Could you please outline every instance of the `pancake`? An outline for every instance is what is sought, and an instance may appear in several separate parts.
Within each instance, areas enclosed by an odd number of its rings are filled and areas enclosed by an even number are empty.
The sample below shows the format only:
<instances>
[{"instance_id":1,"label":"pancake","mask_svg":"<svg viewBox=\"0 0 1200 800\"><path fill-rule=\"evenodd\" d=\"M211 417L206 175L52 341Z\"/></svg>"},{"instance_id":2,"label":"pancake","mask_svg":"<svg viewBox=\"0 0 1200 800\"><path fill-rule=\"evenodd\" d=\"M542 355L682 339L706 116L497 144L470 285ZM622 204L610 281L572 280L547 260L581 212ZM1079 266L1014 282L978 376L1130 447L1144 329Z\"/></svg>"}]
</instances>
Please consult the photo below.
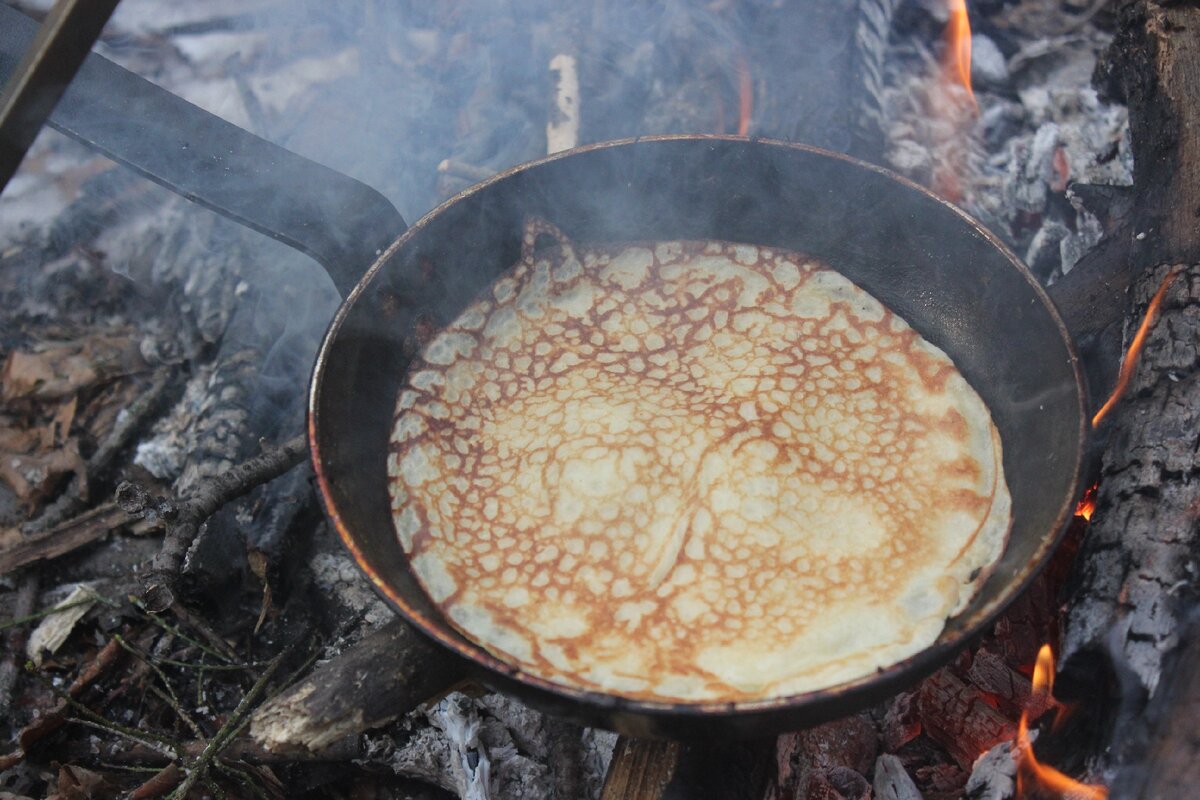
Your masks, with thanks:
<instances>
[{"instance_id":1,"label":"pancake","mask_svg":"<svg viewBox=\"0 0 1200 800\"><path fill-rule=\"evenodd\" d=\"M725 242L679 241L577 248L544 222L533 222L520 261L422 349L399 394L387 467L397 537L428 596L462 634L523 671L566 686L666 702L732 702L797 694L859 679L925 649L972 596L1003 550L1011 515L998 433L984 404L944 353L844 276L799 253ZM559 241L547 254L533 247L547 233Z\"/></svg>"}]
</instances>

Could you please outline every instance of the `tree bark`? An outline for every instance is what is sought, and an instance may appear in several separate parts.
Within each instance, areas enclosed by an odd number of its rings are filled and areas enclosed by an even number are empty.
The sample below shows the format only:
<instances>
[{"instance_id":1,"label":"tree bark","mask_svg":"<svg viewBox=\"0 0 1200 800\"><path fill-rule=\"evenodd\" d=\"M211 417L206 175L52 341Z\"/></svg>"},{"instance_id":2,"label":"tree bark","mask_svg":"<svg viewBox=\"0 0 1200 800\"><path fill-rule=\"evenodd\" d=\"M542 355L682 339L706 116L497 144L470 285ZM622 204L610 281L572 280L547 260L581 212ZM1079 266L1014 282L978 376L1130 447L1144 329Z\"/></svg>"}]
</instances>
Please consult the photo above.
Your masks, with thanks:
<instances>
[{"instance_id":1,"label":"tree bark","mask_svg":"<svg viewBox=\"0 0 1200 800\"><path fill-rule=\"evenodd\" d=\"M1135 163L1134 214L1129 260L1134 276L1124 337L1128 345L1146 312L1149 301L1170 273L1179 272L1165 295L1158 321L1150 331L1126 396L1109 417L1108 443L1103 460L1097 509L1076 566L1070 606L1064 622L1063 657L1067 661L1089 652L1109 654L1118 672L1131 674L1149 694L1177 677L1163 672L1164 656L1176 646L1182 624L1198 597L1200 544L1196 521L1200 505L1200 108L1200 7L1194 4L1137 0L1122 7L1119 31L1096 76L1101 88L1129 105ZM1129 756L1117 749L1118 762Z\"/></svg>"}]
</instances>

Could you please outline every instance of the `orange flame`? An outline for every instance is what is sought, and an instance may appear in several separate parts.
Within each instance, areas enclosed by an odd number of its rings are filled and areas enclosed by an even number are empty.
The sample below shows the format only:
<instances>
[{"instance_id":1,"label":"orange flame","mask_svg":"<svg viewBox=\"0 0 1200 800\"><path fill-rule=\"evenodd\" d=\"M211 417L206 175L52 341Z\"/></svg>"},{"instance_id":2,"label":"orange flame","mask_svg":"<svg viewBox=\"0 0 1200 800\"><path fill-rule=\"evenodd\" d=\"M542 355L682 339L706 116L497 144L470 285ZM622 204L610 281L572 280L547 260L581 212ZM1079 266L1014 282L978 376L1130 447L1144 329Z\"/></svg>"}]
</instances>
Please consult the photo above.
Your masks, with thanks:
<instances>
[{"instance_id":1,"label":"orange flame","mask_svg":"<svg viewBox=\"0 0 1200 800\"><path fill-rule=\"evenodd\" d=\"M1016 745L1017 759L1017 783L1018 797L1030 796L1030 782L1042 793L1050 793L1064 800L1106 800L1109 791L1103 786L1081 783L1053 768L1037 761L1029 736L1029 712L1028 708L1020 716ZM1038 654L1032 679L1032 692L1028 707L1045 707L1051 701L1054 678L1054 657L1049 645L1043 645Z\"/></svg>"},{"instance_id":2,"label":"orange flame","mask_svg":"<svg viewBox=\"0 0 1200 800\"><path fill-rule=\"evenodd\" d=\"M1177 267L1167 274L1159 286L1149 304L1144 318L1127 352L1119 373L1117 382L1111 395L1093 417L1092 426L1097 427L1102 420L1119 401L1126 391L1139 360L1149 331L1156 320L1163 300L1168 289L1182 269Z\"/></svg>"},{"instance_id":3,"label":"orange flame","mask_svg":"<svg viewBox=\"0 0 1200 800\"><path fill-rule=\"evenodd\" d=\"M1097 505L1096 496L1098 485L1094 483L1084 494L1083 498L1080 500L1075 509L1074 516L1080 517L1086 521L1090 521Z\"/></svg>"},{"instance_id":4,"label":"orange flame","mask_svg":"<svg viewBox=\"0 0 1200 800\"><path fill-rule=\"evenodd\" d=\"M752 118L753 104L753 86L749 66L744 55L739 55L736 69L738 80L739 106L739 116L737 132L739 136L747 136L749 132Z\"/></svg>"},{"instance_id":5,"label":"orange flame","mask_svg":"<svg viewBox=\"0 0 1200 800\"><path fill-rule=\"evenodd\" d=\"M949 18L945 32L946 47L943 58L943 72L947 79L962 86L965 90L972 106L977 109L978 105L971 85L971 30L966 0L949 0Z\"/></svg>"}]
</instances>

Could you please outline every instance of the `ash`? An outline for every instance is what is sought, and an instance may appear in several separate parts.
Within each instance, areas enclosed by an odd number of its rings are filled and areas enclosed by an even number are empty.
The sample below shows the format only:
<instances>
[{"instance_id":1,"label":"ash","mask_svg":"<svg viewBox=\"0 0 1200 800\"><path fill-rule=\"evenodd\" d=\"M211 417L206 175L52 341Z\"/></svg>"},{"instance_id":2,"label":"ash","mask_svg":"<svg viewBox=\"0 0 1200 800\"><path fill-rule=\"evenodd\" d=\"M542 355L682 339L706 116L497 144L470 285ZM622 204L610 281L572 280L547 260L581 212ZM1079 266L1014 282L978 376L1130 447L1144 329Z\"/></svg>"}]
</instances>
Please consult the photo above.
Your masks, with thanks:
<instances>
[{"instance_id":1,"label":"ash","mask_svg":"<svg viewBox=\"0 0 1200 800\"><path fill-rule=\"evenodd\" d=\"M16 797L104 797L141 790L157 778L167 794L195 776L193 796L441 798L597 798L616 735L572 725L474 687L451 693L399 718L342 739L323 752L268 752L239 725L255 707L349 649L391 618L323 522L304 464L253 490L204 521L182 564L180 601L161 614L135 601L178 501L198 495L234 466L302 431L304 389L319 339L339 300L318 266L285 247L192 205L47 129L0 200L0 351L0 463L0 618L15 622L1 631L0 722L11 746L0 755L0 793ZM972 4L978 114L938 80L944 10L936 0L666 3L592 2L425 3L123 0L98 52L232 122L376 187L411 221L474 181L547 152L547 128L580 144L623 136L675 132L738 133L806 141L872 159L948 196L997 232L1047 282L1064 274L1114 227L1113 188L1132 182L1125 111L1099 101L1088 81L1110 21L1090 3L982 0ZM972 763L939 736L935 689L917 687L870 717L895 785L932 800L988 787L986 797L1004 797L1003 781L985 774L968 783ZM1016 663L1041 623L1007 617L991 656L958 661L937 687L978 693L973 664ZM816 786L870 785L870 760L828 764ZM578 65L578 106L563 103L563 64ZM112 499L125 480L141 493L136 515ZM82 583L88 602L48 613ZM793 796L784 770L770 796ZM16 4L31 14L45 14L48 0ZM865 780L829 782L854 770ZM26 655L42 664L26 673Z\"/></svg>"}]
</instances>

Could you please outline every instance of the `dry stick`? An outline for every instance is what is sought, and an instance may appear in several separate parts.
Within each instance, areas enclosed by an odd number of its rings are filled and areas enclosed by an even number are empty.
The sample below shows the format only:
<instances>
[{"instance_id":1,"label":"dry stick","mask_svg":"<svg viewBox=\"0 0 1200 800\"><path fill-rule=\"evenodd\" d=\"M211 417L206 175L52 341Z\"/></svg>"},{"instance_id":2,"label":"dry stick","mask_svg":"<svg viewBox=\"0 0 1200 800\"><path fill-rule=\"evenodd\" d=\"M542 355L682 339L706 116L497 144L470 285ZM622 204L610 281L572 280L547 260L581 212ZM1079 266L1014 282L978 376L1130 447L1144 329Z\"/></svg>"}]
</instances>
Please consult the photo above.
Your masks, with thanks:
<instances>
[{"instance_id":1,"label":"dry stick","mask_svg":"<svg viewBox=\"0 0 1200 800\"><path fill-rule=\"evenodd\" d=\"M93 475L105 470L115 455L124 447L143 419L156 405L168 383L168 371L162 370L155 376L149 389L131 404L87 463L86 474ZM47 507L40 516L23 527L23 534L30 535L44 532L58 525L80 510L84 504L82 479L76 474L61 496ZM24 648L27 635L22 629L11 633L7 645L10 658L0 665L0 719L8 715L12 691L18 672L19 654ZM14 616L20 618L31 614L39 583L36 573L26 572L21 579Z\"/></svg>"},{"instance_id":2,"label":"dry stick","mask_svg":"<svg viewBox=\"0 0 1200 800\"><path fill-rule=\"evenodd\" d=\"M171 797L185 798L198 781L205 777L211 762L248 724L249 712L290 650L285 651L275 658L242 699L225 724L211 739L199 756L188 768L188 774L184 781L172 792Z\"/></svg>"},{"instance_id":3,"label":"dry stick","mask_svg":"<svg viewBox=\"0 0 1200 800\"><path fill-rule=\"evenodd\" d=\"M256 487L277 477L300 463L307 449L307 442L303 434L278 447L268 449L258 456L214 478L210 484L177 506L174 516L167 522L165 538L161 549L152 562L142 596L143 601L150 611L160 612L175 605L176 598L174 588L184 556L193 543L200 525L225 504L244 495Z\"/></svg>"},{"instance_id":4,"label":"dry stick","mask_svg":"<svg viewBox=\"0 0 1200 800\"><path fill-rule=\"evenodd\" d=\"M130 793L129 800L148 800L159 797L178 785L180 777L180 770L177 764L172 763L162 769Z\"/></svg>"},{"instance_id":5,"label":"dry stick","mask_svg":"<svg viewBox=\"0 0 1200 800\"><path fill-rule=\"evenodd\" d=\"M139 648L125 641L123 637L115 633L112 638L124 649L153 671L163 685L165 692L152 685L148 687L150 691L166 703L195 736L202 738L205 734L183 707L167 677L149 654L145 653Z\"/></svg>"}]
</instances>

